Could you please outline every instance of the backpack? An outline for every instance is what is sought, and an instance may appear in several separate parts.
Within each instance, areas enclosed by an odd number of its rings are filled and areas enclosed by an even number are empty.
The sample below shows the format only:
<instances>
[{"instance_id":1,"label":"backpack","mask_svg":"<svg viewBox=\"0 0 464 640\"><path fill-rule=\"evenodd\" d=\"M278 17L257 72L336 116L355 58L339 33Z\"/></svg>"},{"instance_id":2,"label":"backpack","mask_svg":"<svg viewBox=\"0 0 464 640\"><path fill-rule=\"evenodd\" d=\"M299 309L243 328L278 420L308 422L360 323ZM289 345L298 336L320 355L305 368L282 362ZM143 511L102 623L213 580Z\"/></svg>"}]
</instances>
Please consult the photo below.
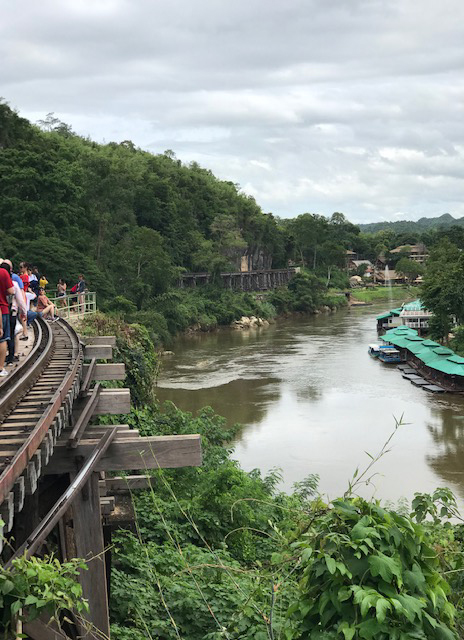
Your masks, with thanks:
<instances>
[{"instance_id":1,"label":"backpack","mask_svg":"<svg viewBox=\"0 0 464 640\"><path fill-rule=\"evenodd\" d=\"M76 284L71 288L70 292L73 294L77 293L78 288L78 284Z\"/></svg>"}]
</instances>

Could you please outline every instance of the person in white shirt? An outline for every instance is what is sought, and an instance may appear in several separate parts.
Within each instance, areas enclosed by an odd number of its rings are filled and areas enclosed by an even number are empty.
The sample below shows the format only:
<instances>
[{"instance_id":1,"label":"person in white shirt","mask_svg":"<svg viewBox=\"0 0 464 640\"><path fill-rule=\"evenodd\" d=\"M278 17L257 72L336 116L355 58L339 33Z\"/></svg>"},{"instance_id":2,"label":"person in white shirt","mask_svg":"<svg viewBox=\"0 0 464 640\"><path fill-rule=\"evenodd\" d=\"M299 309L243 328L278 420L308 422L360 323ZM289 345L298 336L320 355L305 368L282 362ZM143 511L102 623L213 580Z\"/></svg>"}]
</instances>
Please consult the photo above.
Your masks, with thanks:
<instances>
[{"instance_id":1,"label":"person in white shirt","mask_svg":"<svg viewBox=\"0 0 464 640\"><path fill-rule=\"evenodd\" d=\"M5 363L6 365L10 365L19 360L19 356L17 354L19 350L19 334L15 333L18 314L26 315L27 311L23 293L18 285L17 281L13 280L12 279L14 291L11 304L10 323L10 338L8 342L8 354Z\"/></svg>"}]
</instances>

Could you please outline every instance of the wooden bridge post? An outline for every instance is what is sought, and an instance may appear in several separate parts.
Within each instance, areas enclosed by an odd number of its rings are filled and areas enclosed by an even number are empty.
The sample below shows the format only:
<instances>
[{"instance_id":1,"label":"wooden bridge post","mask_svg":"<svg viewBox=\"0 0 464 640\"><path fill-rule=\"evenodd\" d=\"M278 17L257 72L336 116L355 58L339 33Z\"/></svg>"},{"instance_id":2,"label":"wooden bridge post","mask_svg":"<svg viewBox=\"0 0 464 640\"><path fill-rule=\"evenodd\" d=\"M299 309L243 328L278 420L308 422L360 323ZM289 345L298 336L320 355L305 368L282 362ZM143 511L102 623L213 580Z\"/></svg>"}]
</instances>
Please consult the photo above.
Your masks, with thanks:
<instances>
[{"instance_id":1,"label":"wooden bridge post","mask_svg":"<svg viewBox=\"0 0 464 640\"><path fill-rule=\"evenodd\" d=\"M74 540L77 557L83 558L87 563L88 569L81 572L79 578L83 591L83 597L89 600L89 611L86 617L92 626L90 633L84 637L93 638L110 637L109 613L105 559L99 489L99 476L98 472L93 472L84 490L80 492L73 504L73 518ZM71 480L75 477L75 473L71 474Z\"/></svg>"}]
</instances>

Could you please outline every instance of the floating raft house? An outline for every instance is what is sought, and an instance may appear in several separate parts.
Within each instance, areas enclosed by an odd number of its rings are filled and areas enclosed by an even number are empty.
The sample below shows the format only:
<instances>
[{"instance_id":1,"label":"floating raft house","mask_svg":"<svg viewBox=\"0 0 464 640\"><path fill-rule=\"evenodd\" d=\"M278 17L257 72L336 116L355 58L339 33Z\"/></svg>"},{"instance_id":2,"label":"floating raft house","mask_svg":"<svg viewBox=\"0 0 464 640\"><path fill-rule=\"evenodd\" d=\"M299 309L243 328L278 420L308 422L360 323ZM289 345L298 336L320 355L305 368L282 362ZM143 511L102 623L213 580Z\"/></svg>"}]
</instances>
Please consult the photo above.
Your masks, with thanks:
<instances>
[{"instance_id":1,"label":"floating raft house","mask_svg":"<svg viewBox=\"0 0 464 640\"><path fill-rule=\"evenodd\" d=\"M432 340L421 338L416 330L403 326L388 331L381 337L383 341L396 347L400 350L402 357L409 362L413 362L419 371L436 381L438 384L442 384L451 389L464 390L464 358L456 354L450 349Z\"/></svg>"},{"instance_id":2,"label":"floating raft house","mask_svg":"<svg viewBox=\"0 0 464 640\"><path fill-rule=\"evenodd\" d=\"M428 325L432 312L425 308L420 299L418 299L408 303L404 303L401 307L396 308L377 316L377 329L379 333L394 328L405 326L408 328L418 329L420 332L424 332L428 329Z\"/></svg>"}]
</instances>

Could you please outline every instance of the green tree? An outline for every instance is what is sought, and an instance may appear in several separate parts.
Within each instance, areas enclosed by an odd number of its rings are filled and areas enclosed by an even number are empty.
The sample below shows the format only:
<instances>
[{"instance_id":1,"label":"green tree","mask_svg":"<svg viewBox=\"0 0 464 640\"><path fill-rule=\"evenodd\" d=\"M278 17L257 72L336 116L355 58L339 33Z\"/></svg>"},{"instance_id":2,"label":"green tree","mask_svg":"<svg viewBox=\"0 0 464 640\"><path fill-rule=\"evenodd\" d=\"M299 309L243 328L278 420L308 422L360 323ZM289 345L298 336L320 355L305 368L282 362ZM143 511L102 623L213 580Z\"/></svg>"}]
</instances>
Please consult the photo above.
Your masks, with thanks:
<instances>
[{"instance_id":1,"label":"green tree","mask_svg":"<svg viewBox=\"0 0 464 640\"><path fill-rule=\"evenodd\" d=\"M410 281L412 281L424 273L424 268L418 262L405 257L402 257L396 264L395 268L397 272L402 274Z\"/></svg>"},{"instance_id":2,"label":"green tree","mask_svg":"<svg viewBox=\"0 0 464 640\"><path fill-rule=\"evenodd\" d=\"M163 239L159 233L151 229L139 227L124 236L115 248L113 267L119 275L118 293L135 301L140 308L149 301L151 297L166 291L174 275L170 258L163 246Z\"/></svg>"},{"instance_id":3,"label":"green tree","mask_svg":"<svg viewBox=\"0 0 464 640\"><path fill-rule=\"evenodd\" d=\"M464 257L458 248L445 237L430 254L421 290L421 298L426 307L434 313L430 323L432 336L439 339L448 340L448 335L453 325L456 321L460 324L464 321Z\"/></svg>"}]
</instances>

